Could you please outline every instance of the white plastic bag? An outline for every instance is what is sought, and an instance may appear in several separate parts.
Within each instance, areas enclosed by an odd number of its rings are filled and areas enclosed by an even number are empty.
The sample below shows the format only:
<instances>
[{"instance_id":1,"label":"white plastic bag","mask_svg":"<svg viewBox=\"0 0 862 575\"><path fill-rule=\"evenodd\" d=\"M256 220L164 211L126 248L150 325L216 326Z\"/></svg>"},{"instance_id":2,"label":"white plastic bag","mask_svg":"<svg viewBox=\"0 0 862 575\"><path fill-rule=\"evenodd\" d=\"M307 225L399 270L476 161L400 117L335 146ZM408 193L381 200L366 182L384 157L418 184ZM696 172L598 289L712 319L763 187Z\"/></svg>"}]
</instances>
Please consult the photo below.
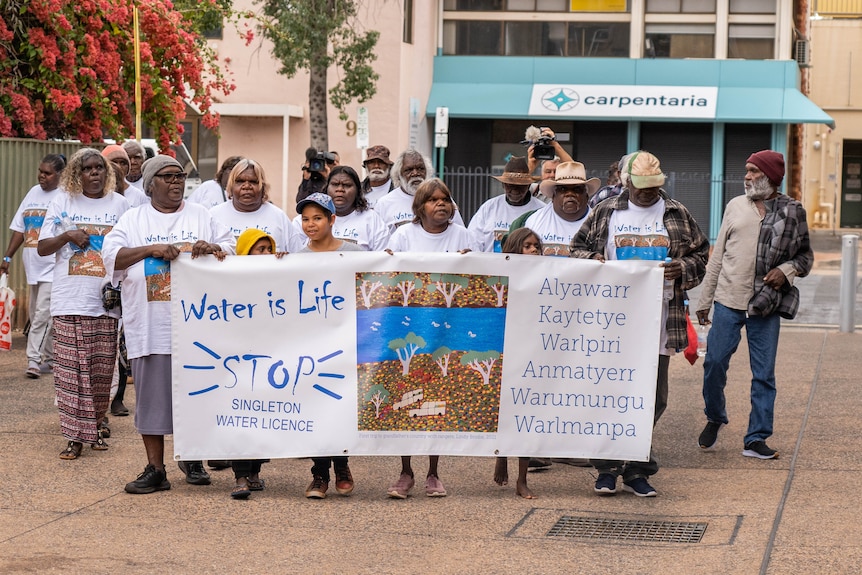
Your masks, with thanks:
<instances>
[{"instance_id":1,"label":"white plastic bag","mask_svg":"<svg viewBox=\"0 0 862 575\"><path fill-rule=\"evenodd\" d=\"M0 276L0 350L7 351L11 349L12 338L11 327L11 314L17 304L14 291L8 287L8 277L5 273Z\"/></svg>"}]
</instances>

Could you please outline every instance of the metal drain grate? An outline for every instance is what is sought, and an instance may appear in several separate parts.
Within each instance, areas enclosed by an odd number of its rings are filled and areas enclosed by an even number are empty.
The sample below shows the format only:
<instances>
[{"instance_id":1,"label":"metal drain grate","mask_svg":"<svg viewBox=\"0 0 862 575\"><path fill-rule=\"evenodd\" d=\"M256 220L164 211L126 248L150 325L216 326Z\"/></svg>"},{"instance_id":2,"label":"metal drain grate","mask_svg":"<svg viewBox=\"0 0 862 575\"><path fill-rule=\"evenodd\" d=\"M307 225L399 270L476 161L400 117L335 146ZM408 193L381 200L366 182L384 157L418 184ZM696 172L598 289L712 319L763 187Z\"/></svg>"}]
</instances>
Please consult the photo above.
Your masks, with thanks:
<instances>
[{"instance_id":1,"label":"metal drain grate","mask_svg":"<svg viewBox=\"0 0 862 575\"><path fill-rule=\"evenodd\" d=\"M582 517L562 516L546 535L550 537L576 538L652 542L673 543L700 543L708 523L641 520L623 520Z\"/></svg>"}]
</instances>

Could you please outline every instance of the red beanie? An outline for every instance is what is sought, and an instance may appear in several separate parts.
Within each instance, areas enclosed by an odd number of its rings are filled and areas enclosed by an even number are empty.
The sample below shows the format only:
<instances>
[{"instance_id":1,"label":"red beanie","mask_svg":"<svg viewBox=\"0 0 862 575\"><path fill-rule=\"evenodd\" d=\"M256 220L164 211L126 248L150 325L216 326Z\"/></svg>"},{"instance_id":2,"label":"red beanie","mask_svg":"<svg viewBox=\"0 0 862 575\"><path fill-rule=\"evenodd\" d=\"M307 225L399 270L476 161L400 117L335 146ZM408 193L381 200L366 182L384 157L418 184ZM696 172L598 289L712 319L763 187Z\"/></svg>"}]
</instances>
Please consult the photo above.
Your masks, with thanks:
<instances>
[{"instance_id":1,"label":"red beanie","mask_svg":"<svg viewBox=\"0 0 862 575\"><path fill-rule=\"evenodd\" d=\"M748 158L747 163L755 164L777 188L781 185L785 172L785 166L783 154L770 150L763 150L753 154Z\"/></svg>"}]
</instances>

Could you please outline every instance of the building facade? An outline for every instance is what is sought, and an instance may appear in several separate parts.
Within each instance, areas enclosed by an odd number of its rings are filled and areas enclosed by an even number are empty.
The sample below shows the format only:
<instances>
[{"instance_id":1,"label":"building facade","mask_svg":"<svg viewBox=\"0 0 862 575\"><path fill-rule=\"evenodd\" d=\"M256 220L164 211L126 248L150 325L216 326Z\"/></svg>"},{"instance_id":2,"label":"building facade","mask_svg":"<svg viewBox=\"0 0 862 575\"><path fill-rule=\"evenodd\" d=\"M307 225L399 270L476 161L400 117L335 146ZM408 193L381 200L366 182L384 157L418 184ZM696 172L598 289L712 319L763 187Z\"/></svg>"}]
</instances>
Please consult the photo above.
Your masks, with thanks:
<instances>
[{"instance_id":1,"label":"building facade","mask_svg":"<svg viewBox=\"0 0 862 575\"><path fill-rule=\"evenodd\" d=\"M800 70L794 58L798 39L791 0L392 0L363 3L361 25L380 31L375 68L380 75L375 97L366 104L370 145L384 144L396 154L411 145L434 157L438 168L453 184L455 196L477 196L465 204L477 205L496 191L488 174L501 169L509 156L527 153L521 142L528 125L552 127L564 147L596 176L605 177L609 164L630 150L644 148L656 153L668 175L668 191L685 203L714 239L728 198L741 193L745 159L751 152L770 147L785 152L789 163L801 161L790 152L790 125L801 123L830 125L833 120L800 91ZM217 161L238 153L261 160L273 185L272 200L291 212L308 141L308 78L303 72L290 79L279 75L266 43L256 39L248 47L237 33L226 29L222 39L213 41L221 58L229 58L238 89L216 107L222 116ZM356 138L358 106L353 105L346 123L329 107L330 148L339 152L343 163L359 168L363 157ZM438 108L448 109L448 134L443 140L433 134ZM476 189L456 178L463 171L478 173ZM250 0L244 0L235 7L255 9ZM330 70L330 83L337 79L337 70Z\"/></svg>"},{"instance_id":2,"label":"building facade","mask_svg":"<svg viewBox=\"0 0 862 575\"><path fill-rule=\"evenodd\" d=\"M857 67L862 55L862 0L827 1L817 0L811 3L809 29L811 44L810 67L810 97L835 120L834 128L823 125L806 125L804 147L805 201L812 227L833 229L862 227L862 73L858 73Z\"/></svg>"}]
</instances>

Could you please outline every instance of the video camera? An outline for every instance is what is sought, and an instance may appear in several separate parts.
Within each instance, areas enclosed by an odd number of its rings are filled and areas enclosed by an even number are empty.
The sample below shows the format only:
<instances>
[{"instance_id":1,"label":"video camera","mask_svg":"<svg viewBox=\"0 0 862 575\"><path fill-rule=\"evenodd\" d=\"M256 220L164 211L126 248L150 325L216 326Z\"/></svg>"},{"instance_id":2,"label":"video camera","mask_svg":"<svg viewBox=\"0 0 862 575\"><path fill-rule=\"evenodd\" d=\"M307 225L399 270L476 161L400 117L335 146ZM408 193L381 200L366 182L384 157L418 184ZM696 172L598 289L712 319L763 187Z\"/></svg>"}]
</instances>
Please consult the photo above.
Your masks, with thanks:
<instances>
[{"instance_id":1,"label":"video camera","mask_svg":"<svg viewBox=\"0 0 862 575\"><path fill-rule=\"evenodd\" d=\"M306 151L306 159L308 163L307 170L312 173L323 173L326 169L326 164L332 164L335 162L336 158L334 154L330 152L317 151L315 148L308 148Z\"/></svg>"},{"instance_id":2,"label":"video camera","mask_svg":"<svg viewBox=\"0 0 862 575\"><path fill-rule=\"evenodd\" d=\"M533 146L533 157L537 160L553 160L556 156L556 152L553 143L555 138L542 135L542 130L534 126L529 126L525 133L525 139L519 142L526 147Z\"/></svg>"}]
</instances>

